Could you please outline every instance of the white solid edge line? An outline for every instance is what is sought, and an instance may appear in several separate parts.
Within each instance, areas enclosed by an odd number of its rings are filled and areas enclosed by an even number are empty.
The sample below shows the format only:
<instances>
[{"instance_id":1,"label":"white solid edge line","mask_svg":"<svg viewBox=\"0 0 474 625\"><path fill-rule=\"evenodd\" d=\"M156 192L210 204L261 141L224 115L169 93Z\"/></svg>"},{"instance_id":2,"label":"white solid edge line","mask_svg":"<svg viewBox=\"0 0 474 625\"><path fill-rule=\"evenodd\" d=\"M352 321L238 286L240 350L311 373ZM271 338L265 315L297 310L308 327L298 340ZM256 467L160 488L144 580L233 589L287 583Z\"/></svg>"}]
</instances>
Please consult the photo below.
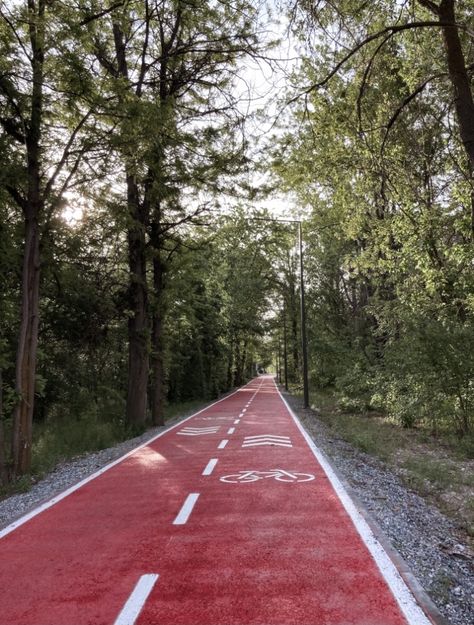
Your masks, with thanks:
<instances>
[{"instance_id":1,"label":"white solid edge line","mask_svg":"<svg viewBox=\"0 0 474 625\"><path fill-rule=\"evenodd\" d=\"M31 519L45 510L51 507L89 482L95 479L139 450L145 447L167 433L180 426L187 421L207 410L217 404L224 401L248 385L245 385L226 396L206 406L195 413L164 430L107 465L42 504L13 522L0 531L0 539L7 535Z\"/></svg>"},{"instance_id":2,"label":"white solid edge line","mask_svg":"<svg viewBox=\"0 0 474 625\"><path fill-rule=\"evenodd\" d=\"M183 504L181 509L177 516L173 522L173 525L181 525L186 524L193 509L200 495L199 493L190 493L187 497Z\"/></svg>"},{"instance_id":3,"label":"white solid edge line","mask_svg":"<svg viewBox=\"0 0 474 625\"><path fill-rule=\"evenodd\" d=\"M276 389L290 414L304 437L314 455L326 474L330 482L363 541L367 547L407 620L410 625L432 625L432 621L427 616L419 605L388 555L374 535L370 527L356 507L330 465L309 435L275 384Z\"/></svg>"},{"instance_id":4,"label":"white solid edge line","mask_svg":"<svg viewBox=\"0 0 474 625\"><path fill-rule=\"evenodd\" d=\"M235 431L235 427L231 427L227 432L227 434L233 434Z\"/></svg>"},{"instance_id":5,"label":"white solid edge line","mask_svg":"<svg viewBox=\"0 0 474 625\"><path fill-rule=\"evenodd\" d=\"M134 625L141 611L159 576L158 574L145 574L140 577L135 587L124 606L114 623L114 625Z\"/></svg>"},{"instance_id":6,"label":"white solid edge line","mask_svg":"<svg viewBox=\"0 0 474 625\"><path fill-rule=\"evenodd\" d=\"M227 444L229 442L228 439L224 439L219 443L218 448L219 449L223 449Z\"/></svg>"},{"instance_id":7,"label":"white solid edge line","mask_svg":"<svg viewBox=\"0 0 474 625\"><path fill-rule=\"evenodd\" d=\"M206 466L202 473L203 477L204 476L212 475L211 474L215 467L218 461L218 459L211 459Z\"/></svg>"}]
</instances>

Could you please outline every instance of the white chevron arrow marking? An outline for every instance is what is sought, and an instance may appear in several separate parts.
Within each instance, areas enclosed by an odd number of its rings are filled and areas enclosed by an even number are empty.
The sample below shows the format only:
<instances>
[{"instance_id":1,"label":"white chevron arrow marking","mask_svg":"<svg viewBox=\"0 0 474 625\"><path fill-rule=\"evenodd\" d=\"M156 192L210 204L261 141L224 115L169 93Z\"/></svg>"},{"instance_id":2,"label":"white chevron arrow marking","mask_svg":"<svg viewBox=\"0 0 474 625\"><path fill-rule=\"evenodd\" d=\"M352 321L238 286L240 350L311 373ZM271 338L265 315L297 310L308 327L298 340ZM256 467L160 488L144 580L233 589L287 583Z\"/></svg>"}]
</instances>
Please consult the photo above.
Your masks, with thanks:
<instances>
[{"instance_id":1,"label":"white chevron arrow marking","mask_svg":"<svg viewBox=\"0 0 474 625\"><path fill-rule=\"evenodd\" d=\"M272 438L282 440L286 440L290 441L290 437L270 434L261 434L263 435L247 436L246 435L245 440L252 440L268 438Z\"/></svg>"},{"instance_id":2,"label":"white chevron arrow marking","mask_svg":"<svg viewBox=\"0 0 474 625\"><path fill-rule=\"evenodd\" d=\"M243 442L242 447L261 446L268 445L288 447L292 447L291 439L286 436L282 436L274 435L268 434L270 435L262 435L247 437L245 437Z\"/></svg>"},{"instance_id":3,"label":"white chevron arrow marking","mask_svg":"<svg viewBox=\"0 0 474 625\"><path fill-rule=\"evenodd\" d=\"M199 428L191 427L184 427L181 431L177 432L178 435L195 436L217 433L221 426L215 426L213 427L203 427Z\"/></svg>"},{"instance_id":4,"label":"white chevron arrow marking","mask_svg":"<svg viewBox=\"0 0 474 625\"><path fill-rule=\"evenodd\" d=\"M200 420L205 420L207 421L212 420L225 420L234 419L234 417L232 416L206 416L202 417L199 417Z\"/></svg>"}]
</instances>

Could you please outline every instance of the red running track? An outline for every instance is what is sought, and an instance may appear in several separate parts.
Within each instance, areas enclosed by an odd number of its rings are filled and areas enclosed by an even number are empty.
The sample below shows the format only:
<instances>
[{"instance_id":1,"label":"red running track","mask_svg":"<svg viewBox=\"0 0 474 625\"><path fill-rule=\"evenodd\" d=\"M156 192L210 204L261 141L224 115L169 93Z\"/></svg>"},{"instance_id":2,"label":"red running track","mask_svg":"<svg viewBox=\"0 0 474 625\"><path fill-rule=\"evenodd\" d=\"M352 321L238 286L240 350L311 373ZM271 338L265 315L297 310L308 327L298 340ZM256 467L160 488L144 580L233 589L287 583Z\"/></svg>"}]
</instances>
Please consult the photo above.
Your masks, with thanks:
<instances>
[{"instance_id":1,"label":"red running track","mask_svg":"<svg viewBox=\"0 0 474 625\"><path fill-rule=\"evenodd\" d=\"M96 476L0 532L0 625L310 625L426 625L430 623L332 472L283 401L271 377L257 379L134 451Z\"/></svg>"}]
</instances>

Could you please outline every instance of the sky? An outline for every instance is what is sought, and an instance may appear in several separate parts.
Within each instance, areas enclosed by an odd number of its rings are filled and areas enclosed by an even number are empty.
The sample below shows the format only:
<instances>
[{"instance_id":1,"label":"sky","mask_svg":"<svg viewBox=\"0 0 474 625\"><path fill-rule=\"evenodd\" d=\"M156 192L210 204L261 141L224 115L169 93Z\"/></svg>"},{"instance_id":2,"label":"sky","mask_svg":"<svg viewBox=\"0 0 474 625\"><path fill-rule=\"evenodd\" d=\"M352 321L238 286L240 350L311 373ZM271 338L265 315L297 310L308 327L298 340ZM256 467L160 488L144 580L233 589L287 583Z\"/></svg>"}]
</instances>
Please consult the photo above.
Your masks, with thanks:
<instances>
[{"instance_id":1,"label":"sky","mask_svg":"<svg viewBox=\"0 0 474 625\"><path fill-rule=\"evenodd\" d=\"M299 56L294 39L289 31L287 18L276 9L273 1L269 0L266 4L272 15L266 11L263 19L266 20L264 42L269 43L278 40L278 44L267 52L268 59L243 59L239 71L240 84L237 80L237 91L241 91L243 99L240 105L241 112L250 115L246 124L246 132L253 145L253 149L264 159L270 137L280 133L278 126L283 112L282 99L289 86L291 73L297 68ZM257 203L259 207L266 208L277 217L288 216L289 212L293 215L296 209L293 199L287 194L275 194L264 201ZM248 171L248 182L258 186L269 182L269 176L255 171Z\"/></svg>"}]
</instances>

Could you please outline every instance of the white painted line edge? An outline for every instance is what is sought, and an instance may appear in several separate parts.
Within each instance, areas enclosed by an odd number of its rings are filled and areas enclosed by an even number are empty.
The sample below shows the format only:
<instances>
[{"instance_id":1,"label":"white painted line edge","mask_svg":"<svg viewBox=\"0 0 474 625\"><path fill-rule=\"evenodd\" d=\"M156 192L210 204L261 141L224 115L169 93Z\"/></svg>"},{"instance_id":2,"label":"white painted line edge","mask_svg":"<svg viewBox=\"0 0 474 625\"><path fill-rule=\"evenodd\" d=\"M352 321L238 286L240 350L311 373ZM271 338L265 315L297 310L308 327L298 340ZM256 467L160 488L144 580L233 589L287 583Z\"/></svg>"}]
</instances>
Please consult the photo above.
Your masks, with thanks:
<instances>
[{"instance_id":1,"label":"white painted line edge","mask_svg":"<svg viewBox=\"0 0 474 625\"><path fill-rule=\"evenodd\" d=\"M180 511L177 516L173 522L173 525L181 525L186 524L193 509L200 495L199 493L192 493L187 496L184 502Z\"/></svg>"},{"instance_id":2,"label":"white painted line edge","mask_svg":"<svg viewBox=\"0 0 474 625\"><path fill-rule=\"evenodd\" d=\"M235 431L235 427L231 427L227 432L227 434L233 434Z\"/></svg>"},{"instance_id":3,"label":"white painted line edge","mask_svg":"<svg viewBox=\"0 0 474 625\"><path fill-rule=\"evenodd\" d=\"M240 423L240 419L236 419L235 421L234 419L234 424L236 425Z\"/></svg>"},{"instance_id":4,"label":"white painted line edge","mask_svg":"<svg viewBox=\"0 0 474 625\"><path fill-rule=\"evenodd\" d=\"M204 476L212 475L211 474L215 467L218 461L218 459L211 459L206 466L202 473L203 477Z\"/></svg>"},{"instance_id":5,"label":"white painted line edge","mask_svg":"<svg viewBox=\"0 0 474 625\"><path fill-rule=\"evenodd\" d=\"M410 625L432 625L432 621L428 618L416 601L410 590L403 580L391 559L378 541L367 523L350 498L347 492L328 462L309 435L275 384L276 389L290 414L304 437L314 455L326 474L330 482L363 541L367 547L399 605L402 612Z\"/></svg>"},{"instance_id":6,"label":"white painted line edge","mask_svg":"<svg viewBox=\"0 0 474 625\"><path fill-rule=\"evenodd\" d=\"M134 625L141 611L159 576L158 574L145 574L140 577L135 587L124 606L114 623L114 625Z\"/></svg>"},{"instance_id":7,"label":"white painted line edge","mask_svg":"<svg viewBox=\"0 0 474 625\"><path fill-rule=\"evenodd\" d=\"M113 467L122 462L139 450L145 447L167 433L181 426L187 421L207 410L213 406L223 401L236 394L248 385L244 385L238 389L222 398L206 406L188 417L169 427L133 449L114 461L106 465L97 471L50 499L13 522L0 531L0 539L7 535L37 515L51 507L89 482L98 477Z\"/></svg>"},{"instance_id":8,"label":"white painted line edge","mask_svg":"<svg viewBox=\"0 0 474 625\"><path fill-rule=\"evenodd\" d=\"M228 439L224 439L219 443L218 448L219 449L224 449L228 442L229 442Z\"/></svg>"}]
</instances>

